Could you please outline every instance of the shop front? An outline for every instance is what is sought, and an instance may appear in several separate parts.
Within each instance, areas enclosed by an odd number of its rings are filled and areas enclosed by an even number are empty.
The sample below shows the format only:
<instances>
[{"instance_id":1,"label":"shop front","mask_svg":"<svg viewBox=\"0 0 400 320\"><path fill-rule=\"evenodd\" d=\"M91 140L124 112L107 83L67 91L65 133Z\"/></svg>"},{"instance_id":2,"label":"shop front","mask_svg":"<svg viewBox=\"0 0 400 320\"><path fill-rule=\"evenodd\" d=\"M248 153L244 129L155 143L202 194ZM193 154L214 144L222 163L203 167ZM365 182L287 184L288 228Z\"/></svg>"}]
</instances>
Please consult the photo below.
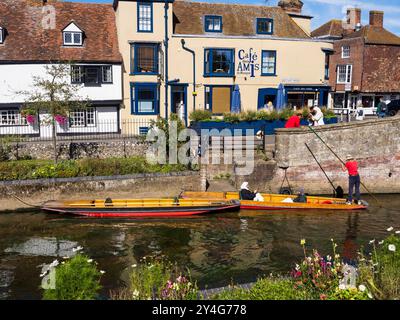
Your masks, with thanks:
<instances>
[{"instance_id":1,"label":"shop front","mask_svg":"<svg viewBox=\"0 0 400 320\"><path fill-rule=\"evenodd\" d=\"M285 91L285 103L287 107L294 108L300 108L310 107L316 104L317 102L320 107L328 105L328 95L330 87L329 86L311 85L284 85Z\"/></svg>"}]
</instances>

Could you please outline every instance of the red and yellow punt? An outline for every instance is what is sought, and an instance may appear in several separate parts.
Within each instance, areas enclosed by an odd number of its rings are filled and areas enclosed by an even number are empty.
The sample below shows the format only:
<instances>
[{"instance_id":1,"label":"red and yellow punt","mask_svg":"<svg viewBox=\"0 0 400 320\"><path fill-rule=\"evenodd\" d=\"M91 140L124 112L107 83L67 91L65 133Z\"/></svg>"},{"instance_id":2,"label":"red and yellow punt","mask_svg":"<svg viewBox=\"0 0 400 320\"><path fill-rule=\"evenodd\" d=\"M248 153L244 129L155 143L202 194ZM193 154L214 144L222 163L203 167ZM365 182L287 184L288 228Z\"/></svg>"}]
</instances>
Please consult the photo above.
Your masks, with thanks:
<instances>
[{"instance_id":1,"label":"red and yellow punt","mask_svg":"<svg viewBox=\"0 0 400 320\"><path fill-rule=\"evenodd\" d=\"M304 210L322 210L363 210L368 208L368 204L364 203L360 205L356 204L352 204L350 205L346 204L346 199L332 198L327 197L307 196L307 203L290 202L288 199L294 200L297 196L295 195L268 194L262 193L264 200L263 202L246 200L241 200L238 192L186 192L182 194L182 198L187 199L201 199L224 200L239 200L241 209L254 210L285 210L289 209Z\"/></svg>"},{"instance_id":2,"label":"red and yellow punt","mask_svg":"<svg viewBox=\"0 0 400 320\"><path fill-rule=\"evenodd\" d=\"M42 206L42 210L53 213L68 214L90 217L107 218L128 218L167 217L177 217L207 214L214 214L227 211L239 210L240 206L239 201L233 200L191 199L181 199L171 198L169 199L122 199L90 200L66 201L51 201Z\"/></svg>"}]
</instances>

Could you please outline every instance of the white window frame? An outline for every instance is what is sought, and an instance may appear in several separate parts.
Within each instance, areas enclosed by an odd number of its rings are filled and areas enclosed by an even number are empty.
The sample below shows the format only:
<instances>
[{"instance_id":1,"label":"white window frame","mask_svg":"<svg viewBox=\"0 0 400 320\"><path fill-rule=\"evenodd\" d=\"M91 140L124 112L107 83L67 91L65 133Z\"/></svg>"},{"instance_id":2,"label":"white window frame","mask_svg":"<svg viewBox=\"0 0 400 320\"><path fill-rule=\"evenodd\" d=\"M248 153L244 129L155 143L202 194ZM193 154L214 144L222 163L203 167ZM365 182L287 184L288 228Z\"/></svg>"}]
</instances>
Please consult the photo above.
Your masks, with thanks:
<instances>
[{"instance_id":1,"label":"white window frame","mask_svg":"<svg viewBox=\"0 0 400 320\"><path fill-rule=\"evenodd\" d=\"M344 58L350 58L351 54L351 49L349 45L345 45L347 46L342 46L342 53L341 57Z\"/></svg>"},{"instance_id":2,"label":"white window frame","mask_svg":"<svg viewBox=\"0 0 400 320\"><path fill-rule=\"evenodd\" d=\"M66 46L82 46L83 42L83 34L84 33L80 32L64 31L63 34L63 45ZM66 35L69 34L71 35L71 42L67 42L66 39ZM75 42L75 35L79 35L79 42Z\"/></svg>"},{"instance_id":3,"label":"white window frame","mask_svg":"<svg viewBox=\"0 0 400 320\"><path fill-rule=\"evenodd\" d=\"M4 30L1 26L0 28L0 44L3 44L4 40Z\"/></svg>"},{"instance_id":4,"label":"white window frame","mask_svg":"<svg viewBox=\"0 0 400 320\"><path fill-rule=\"evenodd\" d=\"M85 109L79 109L72 111L69 113L70 123L70 127L73 128L96 127L96 121L97 115L96 108L92 107L89 107ZM89 113L93 114L90 118L94 120L90 122L92 123L88 123Z\"/></svg>"},{"instance_id":5,"label":"white window frame","mask_svg":"<svg viewBox=\"0 0 400 320\"><path fill-rule=\"evenodd\" d=\"M337 84L347 84L352 83L352 65L348 64L349 65L338 65L337 68Z\"/></svg>"},{"instance_id":6,"label":"white window frame","mask_svg":"<svg viewBox=\"0 0 400 320\"><path fill-rule=\"evenodd\" d=\"M14 126L27 125L27 123L25 117L21 116L21 114L19 110L15 110L9 109L11 110L0 110L0 126ZM5 121L2 120L4 119Z\"/></svg>"}]
</instances>

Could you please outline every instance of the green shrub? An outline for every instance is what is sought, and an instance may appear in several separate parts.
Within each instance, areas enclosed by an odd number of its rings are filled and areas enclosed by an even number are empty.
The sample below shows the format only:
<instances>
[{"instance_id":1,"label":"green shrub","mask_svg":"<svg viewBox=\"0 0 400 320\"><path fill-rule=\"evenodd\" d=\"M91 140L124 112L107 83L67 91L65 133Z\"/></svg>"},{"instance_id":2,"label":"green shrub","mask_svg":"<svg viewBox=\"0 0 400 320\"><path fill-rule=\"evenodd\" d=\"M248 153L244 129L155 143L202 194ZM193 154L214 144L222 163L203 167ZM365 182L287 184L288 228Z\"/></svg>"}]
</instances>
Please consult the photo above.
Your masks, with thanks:
<instances>
[{"instance_id":1,"label":"green shrub","mask_svg":"<svg viewBox=\"0 0 400 320\"><path fill-rule=\"evenodd\" d=\"M164 165L148 163L144 157L136 156L137 157L123 158L93 159L89 158L76 160L67 160L61 161L56 164L52 161L48 160L27 160L0 162L0 180L20 180L29 179L52 178L64 178L84 176L101 176L124 175L140 173L166 173L186 170L186 166L179 164L168 164Z\"/></svg>"},{"instance_id":2,"label":"green shrub","mask_svg":"<svg viewBox=\"0 0 400 320\"><path fill-rule=\"evenodd\" d=\"M194 110L189 116L189 118L191 121L198 122L212 119L212 114L210 111L206 110Z\"/></svg>"},{"instance_id":3,"label":"green shrub","mask_svg":"<svg viewBox=\"0 0 400 320\"><path fill-rule=\"evenodd\" d=\"M373 241L373 251L371 259L366 259L362 254L360 258L359 272L360 276L360 282L364 284L365 283L369 290L375 298L386 300L400 300L400 238L396 235L391 235L378 244L378 247Z\"/></svg>"},{"instance_id":4,"label":"green shrub","mask_svg":"<svg viewBox=\"0 0 400 320\"><path fill-rule=\"evenodd\" d=\"M332 295L326 296L326 300L367 300L371 299L368 296L367 291L361 291L356 288L350 288L344 289L336 288ZM325 300L323 296L322 299L324 299Z\"/></svg>"},{"instance_id":5,"label":"green shrub","mask_svg":"<svg viewBox=\"0 0 400 320\"><path fill-rule=\"evenodd\" d=\"M269 119L267 120L274 121L280 119L280 115L279 115L278 111L274 110L270 112L269 115Z\"/></svg>"},{"instance_id":6,"label":"green shrub","mask_svg":"<svg viewBox=\"0 0 400 320\"><path fill-rule=\"evenodd\" d=\"M257 119L257 112L253 111L247 111L245 112L241 112L239 115L240 120L243 121L256 121Z\"/></svg>"},{"instance_id":7,"label":"green shrub","mask_svg":"<svg viewBox=\"0 0 400 320\"><path fill-rule=\"evenodd\" d=\"M265 278L257 281L255 285L251 288L250 292L250 299L253 300L303 300L308 299L312 296L305 291L307 290L296 288L295 284L292 280L280 279Z\"/></svg>"},{"instance_id":8,"label":"green shrub","mask_svg":"<svg viewBox=\"0 0 400 320\"><path fill-rule=\"evenodd\" d=\"M191 282L190 277L186 277L178 270L177 266L162 258L154 258L144 258L140 264L134 267L130 277L130 289L132 299L139 300L153 299L172 300L192 300L197 299L199 295L197 285Z\"/></svg>"},{"instance_id":9,"label":"green shrub","mask_svg":"<svg viewBox=\"0 0 400 320\"><path fill-rule=\"evenodd\" d=\"M240 121L240 117L239 114L235 113L224 113L223 116L223 121L230 123L236 123Z\"/></svg>"},{"instance_id":10,"label":"green shrub","mask_svg":"<svg viewBox=\"0 0 400 320\"><path fill-rule=\"evenodd\" d=\"M294 114L294 110L291 108L287 108L283 109L280 113L279 111L279 119L282 120L287 120Z\"/></svg>"},{"instance_id":11,"label":"green shrub","mask_svg":"<svg viewBox=\"0 0 400 320\"><path fill-rule=\"evenodd\" d=\"M333 110L329 109L326 107L322 107L321 110L323 112L324 116L324 118L330 119L331 118L335 118L337 117Z\"/></svg>"},{"instance_id":12,"label":"green shrub","mask_svg":"<svg viewBox=\"0 0 400 320\"><path fill-rule=\"evenodd\" d=\"M70 260L66 261L65 264L58 265L55 269L55 289L46 289L43 294L43 299L48 300L91 300L96 299L101 288L100 282L101 274L94 263L90 261L88 257L84 255L78 254Z\"/></svg>"}]
</instances>

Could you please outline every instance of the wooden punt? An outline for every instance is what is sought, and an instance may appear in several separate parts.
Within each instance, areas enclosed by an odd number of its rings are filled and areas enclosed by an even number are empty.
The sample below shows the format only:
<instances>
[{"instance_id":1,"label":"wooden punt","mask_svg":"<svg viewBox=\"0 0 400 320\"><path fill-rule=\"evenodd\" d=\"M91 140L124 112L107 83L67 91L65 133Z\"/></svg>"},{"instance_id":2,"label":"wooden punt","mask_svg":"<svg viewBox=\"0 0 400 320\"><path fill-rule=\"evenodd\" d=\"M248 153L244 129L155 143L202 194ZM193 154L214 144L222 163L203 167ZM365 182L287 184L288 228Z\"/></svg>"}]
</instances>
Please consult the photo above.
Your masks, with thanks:
<instances>
[{"instance_id":1,"label":"wooden punt","mask_svg":"<svg viewBox=\"0 0 400 320\"><path fill-rule=\"evenodd\" d=\"M68 214L90 217L109 218L131 218L138 217L142 218L151 217L176 217L197 215L204 214L212 214L234 210L239 210L241 204L237 200L187 199L172 199L121 199L62 201L57 201L47 202L42 208L42 210L53 213Z\"/></svg>"},{"instance_id":2,"label":"wooden punt","mask_svg":"<svg viewBox=\"0 0 400 320\"><path fill-rule=\"evenodd\" d=\"M264 200L263 202L244 200L240 200L240 208L250 210L282 210L286 209L307 210L314 209L321 210L362 210L367 209L368 206L365 202L361 205L356 204L346 205L346 199L331 198L327 197L307 196L307 203L284 202L284 200L289 198L293 200L298 196L294 195L268 194L262 193ZM181 198L190 199L202 199L225 200L239 200L239 192L184 192Z\"/></svg>"}]
</instances>

